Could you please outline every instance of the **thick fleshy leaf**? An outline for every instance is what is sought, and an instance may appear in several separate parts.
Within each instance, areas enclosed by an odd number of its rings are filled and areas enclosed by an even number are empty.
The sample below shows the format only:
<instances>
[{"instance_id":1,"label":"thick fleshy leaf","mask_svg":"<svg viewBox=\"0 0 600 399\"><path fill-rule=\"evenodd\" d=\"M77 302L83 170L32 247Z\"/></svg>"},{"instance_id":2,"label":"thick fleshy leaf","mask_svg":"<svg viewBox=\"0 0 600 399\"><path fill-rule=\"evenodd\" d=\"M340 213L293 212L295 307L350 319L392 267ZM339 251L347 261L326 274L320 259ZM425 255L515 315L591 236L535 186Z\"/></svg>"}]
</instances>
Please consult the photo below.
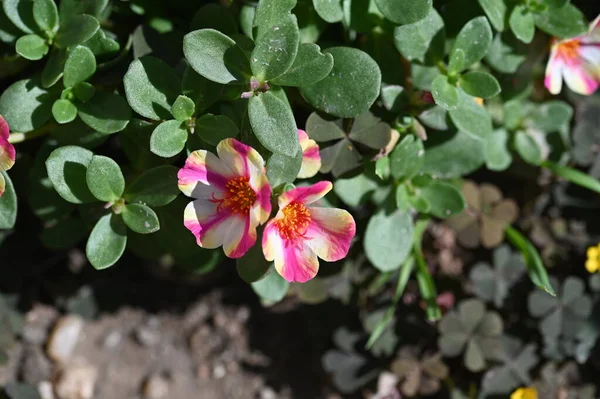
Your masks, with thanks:
<instances>
[{"instance_id":1,"label":"thick fleshy leaf","mask_svg":"<svg viewBox=\"0 0 600 399\"><path fill-rule=\"evenodd\" d=\"M92 152L84 148L72 146L65 146L57 149L52 152L46 161L46 166L49 177L56 191L66 200L72 203L78 204L94 202L97 200L88 187L86 178L87 170L93 156Z\"/></svg>"},{"instance_id":2,"label":"thick fleshy leaf","mask_svg":"<svg viewBox=\"0 0 600 399\"><path fill-rule=\"evenodd\" d=\"M302 165L302 151L298 151L295 157L290 157L280 154L275 153L268 159L266 167L268 179L272 187L276 187L284 183L293 183L297 177Z\"/></svg>"},{"instance_id":3,"label":"thick fleshy leaf","mask_svg":"<svg viewBox=\"0 0 600 399\"><path fill-rule=\"evenodd\" d=\"M88 48L84 46L77 46L69 50L68 56L65 62L64 69L63 82L66 88L70 88L81 82L84 82L94 75L96 68L96 60L92 51Z\"/></svg>"},{"instance_id":4,"label":"thick fleshy leaf","mask_svg":"<svg viewBox=\"0 0 600 399\"><path fill-rule=\"evenodd\" d=\"M390 155L390 168L392 176L396 179L410 179L416 175L420 171L424 161L424 153L423 142L412 135L408 135L396 146Z\"/></svg>"},{"instance_id":5,"label":"thick fleshy leaf","mask_svg":"<svg viewBox=\"0 0 600 399\"><path fill-rule=\"evenodd\" d=\"M17 210L18 206L16 193L12 181L6 172L2 171L0 173L0 186L3 190L3 192L0 196L0 229L12 229L15 225L17 214Z\"/></svg>"},{"instance_id":6,"label":"thick fleshy leaf","mask_svg":"<svg viewBox=\"0 0 600 399\"><path fill-rule=\"evenodd\" d=\"M48 88L54 85L62 77L66 60L69 52L65 49L61 49L53 48L48 59L46 64L42 72L41 79L41 83L43 88Z\"/></svg>"},{"instance_id":7,"label":"thick fleshy leaf","mask_svg":"<svg viewBox=\"0 0 600 399\"><path fill-rule=\"evenodd\" d=\"M461 76L460 81L460 87L468 94L474 97L485 98L485 99L493 97L500 93L501 90L500 85L494 76L488 73L479 71L472 71Z\"/></svg>"},{"instance_id":8,"label":"thick fleshy leaf","mask_svg":"<svg viewBox=\"0 0 600 399\"><path fill-rule=\"evenodd\" d=\"M238 31L236 23L232 16L229 8L221 4L208 3L202 6L196 13L193 18L190 26L190 30L193 31L201 29L208 29L206 28L214 29L228 35L236 34Z\"/></svg>"},{"instance_id":9,"label":"thick fleshy leaf","mask_svg":"<svg viewBox=\"0 0 600 399\"><path fill-rule=\"evenodd\" d=\"M137 204L129 204L124 207L122 214L123 220L127 227L133 231L140 234L150 234L160 230L160 223L157 215L151 208L143 204Z\"/></svg>"},{"instance_id":10,"label":"thick fleshy leaf","mask_svg":"<svg viewBox=\"0 0 600 399\"><path fill-rule=\"evenodd\" d=\"M541 165L543 158L543 153L536 140L530 135L522 131L520 131L515 134L514 139L514 144L515 148L521 157L527 162L533 165Z\"/></svg>"},{"instance_id":11,"label":"thick fleshy leaf","mask_svg":"<svg viewBox=\"0 0 600 399\"><path fill-rule=\"evenodd\" d=\"M570 38L575 37L584 33L588 30L588 25L582 12L574 5L569 2L562 7L558 8L547 8L544 12L536 14L535 22L540 29L553 36L560 38Z\"/></svg>"},{"instance_id":12,"label":"thick fleshy leaf","mask_svg":"<svg viewBox=\"0 0 600 399\"><path fill-rule=\"evenodd\" d=\"M375 0L375 2L382 13L386 18L397 24L409 24L414 23L423 19L426 17L432 8L433 0Z\"/></svg>"},{"instance_id":13,"label":"thick fleshy leaf","mask_svg":"<svg viewBox=\"0 0 600 399\"><path fill-rule=\"evenodd\" d=\"M77 15L86 14L98 17L106 8L108 6L109 0L61 0L59 7L60 20L65 21L72 18Z\"/></svg>"},{"instance_id":14,"label":"thick fleshy leaf","mask_svg":"<svg viewBox=\"0 0 600 399\"><path fill-rule=\"evenodd\" d=\"M313 5L318 15L324 20L329 23L333 23L340 22L343 18L343 11L342 7L341 0L313 0Z\"/></svg>"},{"instance_id":15,"label":"thick fleshy leaf","mask_svg":"<svg viewBox=\"0 0 600 399\"><path fill-rule=\"evenodd\" d=\"M249 100L248 111L248 116L254 133L262 145L273 153L277 153L294 158L300 150L296 124L291 108L270 91L253 97Z\"/></svg>"},{"instance_id":16,"label":"thick fleshy leaf","mask_svg":"<svg viewBox=\"0 0 600 399\"><path fill-rule=\"evenodd\" d=\"M39 30L34 18L33 11L33 1L29 0L4 0L2 4L5 14L12 23L23 32L28 33L33 33Z\"/></svg>"},{"instance_id":17,"label":"thick fleshy leaf","mask_svg":"<svg viewBox=\"0 0 600 399\"><path fill-rule=\"evenodd\" d=\"M276 24L264 30L262 34L257 36L256 45L250 57L250 64L253 75L262 81L270 80L278 77L284 74L293 64L298 52L299 40L299 31L295 15L288 14L280 19Z\"/></svg>"},{"instance_id":18,"label":"thick fleshy leaf","mask_svg":"<svg viewBox=\"0 0 600 399\"><path fill-rule=\"evenodd\" d=\"M176 99L171 108L171 112L174 118L179 121L182 122L189 120L194 115L195 111L195 105L192 99L186 96L180 95Z\"/></svg>"},{"instance_id":19,"label":"thick fleshy leaf","mask_svg":"<svg viewBox=\"0 0 600 399\"><path fill-rule=\"evenodd\" d=\"M188 132L185 124L176 120L168 120L160 124L154 129L150 141L150 148L153 153L162 157L167 158L177 155L184 149L188 136Z\"/></svg>"},{"instance_id":20,"label":"thick fleshy leaf","mask_svg":"<svg viewBox=\"0 0 600 399\"><path fill-rule=\"evenodd\" d=\"M364 239L364 247L367 257L374 266L379 270L383 272L395 270L401 266L412 249L413 239L413 224L411 214L399 210L387 215L385 211L380 211L371 217L367 226Z\"/></svg>"},{"instance_id":21,"label":"thick fleshy leaf","mask_svg":"<svg viewBox=\"0 0 600 399\"><path fill-rule=\"evenodd\" d=\"M180 93L181 85L179 78L171 68L164 62L157 58L147 56L133 61L123 79L127 99L132 109L142 116L154 120L171 119L171 107Z\"/></svg>"},{"instance_id":22,"label":"thick fleshy leaf","mask_svg":"<svg viewBox=\"0 0 600 399\"><path fill-rule=\"evenodd\" d=\"M260 37L264 32L266 30L276 25L281 19L290 14L291 10L296 6L296 0L262 0L258 5L253 23L253 27L258 28L256 38Z\"/></svg>"},{"instance_id":23,"label":"thick fleshy leaf","mask_svg":"<svg viewBox=\"0 0 600 399\"><path fill-rule=\"evenodd\" d=\"M456 109L449 111L450 117L452 121L458 129L474 137L474 138L485 139L492 134L492 122L491 117L485 108L477 103L474 99L463 91L459 89L459 101Z\"/></svg>"},{"instance_id":24,"label":"thick fleshy leaf","mask_svg":"<svg viewBox=\"0 0 600 399\"><path fill-rule=\"evenodd\" d=\"M121 198L125 188L125 180L123 175L119 166L115 161L108 157L98 155L94 155L88 165L86 175L87 185L94 196L99 200L107 202L111 202L116 201Z\"/></svg>"},{"instance_id":25,"label":"thick fleshy leaf","mask_svg":"<svg viewBox=\"0 0 600 399\"><path fill-rule=\"evenodd\" d=\"M444 55L444 45L445 37L444 22L438 12L432 7L429 13L424 19L414 23L396 27L394 31L394 37L395 45L402 55L410 61L415 60L423 62L434 63L442 59Z\"/></svg>"},{"instance_id":26,"label":"thick fleshy leaf","mask_svg":"<svg viewBox=\"0 0 600 399\"><path fill-rule=\"evenodd\" d=\"M178 196L180 192L177 185L178 181L177 177L178 169L170 165L166 165L150 169L143 173L128 186L123 197L130 203L140 203L149 205L155 207L167 205L171 202Z\"/></svg>"},{"instance_id":27,"label":"thick fleshy leaf","mask_svg":"<svg viewBox=\"0 0 600 399\"><path fill-rule=\"evenodd\" d=\"M514 7L510 15L509 22L512 31L518 39L525 43L531 43L535 33L535 20L534 15L530 12L525 4L519 4Z\"/></svg>"},{"instance_id":28,"label":"thick fleshy leaf","mask_svg":"<svg viewBox=\"0 0 600 399\"><path fill-rule=\"evenodd\" d=\"M131 109L124 98L116 94L107 92L97 91L91 99L84 103L78 104L78 113L81 119L89 126L99 132L106 134L112 134L123 130L127 125L131 118Z\"/></svg>"},{"instance_id":29,"label":"thick fleshy leaf","mask_svg":"<svg viewBox=\"0 0 600 399\"><path fill-rule=\"evenodd\" d=\"M492 33L490 25L485 17L476 17L468 22L461 30L457 37L450 55L461 49L464 53L464 61L463 59L461 70L468 68L475 63L481 60L487 53L492 42Z\"/></svg>"},{"instance_id":30,"label":"thick fleshy leaf","mask_svg":"<svg viewBox=\"0 0 600 399\"><path fill-rule=\"evenodd\" d=\"M332 115L345 118L355 117L367 111L379 96L381 81L381 72L376 62L367 54L358 49L346 47L333 47L324 51L334 56L334 67L324 79L313 85L300 88L301 94L311 105L320 110Z\"/></svg>"},{"instance_id":31,"label":"thick fleshy leaf","mask_svg":"<svg viewBox=\"0 0 600 399\"><path fill-rule=\"evenodd\" d=\"M461 212L465 209L466 205L465 201L460 191L454 185L444 182L436 181L431 184L419 189L419 196L427 201L430 205L429 213L438 218L445 218Z\"/></svg>"},{"instance_id":32,"label":"thick fleshy leaf","mask_svg":"<svg viewBox=\"0 0 600 399\"><path fill-rule=\"evenodd\" d=\"M86 255L91 264L98 270L103 270L115 264L121 257L125 250L127 242L127 228L121 216L113 214L107 214L98 221L92 231L86 245Z\"/></svg>"},{"instance_id":33,"label":"thick fleshy leaf","mask_svg":"<svg viewBox=\"0 0 600 399\"><path fill-rule=\"evenodd\" d=\"M485 12L493 26L497 31L503 31L504 29L507 10L507 6L504 0L477 0Z\"/></svg>"},{"instance_id":34,"label":"thick fleshy leaf","mask_svg":"<svg viewBox=\"0 0 600 399\"><path fill-rule=\"evenodd\" d=\"M465 175L479 168L485 161L485 151L484 142L469 135L459 130L450 137L440 137L443 135L436 135L428 139L425 143L425 153L422 171L440 177L451 178Z\"/></svg>"},{"instance_id":35,"label":"thick fleshy leaf","mask_svg":"<svg viewBox=\"0 0 600 399\"><path fill-rule=\"evenodd\" d=\"M84 43L95 35L100 26L98 21L95 17L88 15L78 15L69 19L65 22L61 24L56 36L55 42L57 46L64 48L73 46Z\"/></svg>"},{"instance_id":36,"label":"thick fleshy leaf","mask_svg":"<svg viewBox=\"0 0 600 399\"><path fill-rule=\"evenodd\" d=\"M512 162L512 155L508 148L509 133L504 129L497 129L486 140L485 148L486 160L486 165L488 169L495 171L502 171L507 169Z\"/></svg>"},{"instance_id":37,"label":"thick fleshy leaf","mask_svg":"<svg viewBox=\"0 0 600 399\"><path fill-rule=\"evenodd\" d=\"M17 41L15 47L16 52L24 58L33 61L39 60L43 58L49 51L49 47L45 39L35 34L31 34L20 37Z\"/></svg>"},{"instance_id":38,"label":"thick fleshy leaf","mask_svg":"<svg viewBox=\"0 0 600 399\"><path fill-rule=\"evenodd\" d=\"M33 9L33 17L38 27L43 31L51 35L57 29L58 25L58 10L54 1L52 0L34 0Z\"/></svg>"},{"instance_id":39,"label":"thick fleshy leaf","mask_svg":"<svg viewBox=\"0 0 600 399\"><path fill-rule=\"evenodd\" d=\"M444 75L440 75L432 82L431 89L432 94L436 104L448 111L456 110L458 106L459 96L459 90L453 85L448 81L448 77Z\"/></svg>"},{"instance_id":40,"label":"thick fleshy leaf","mask_svg":"<svg viewBox=\"0 0 600 399\"><path fill-rule=\"evenodd\" d=\"M547 133L559 131L562 126L568 125L571 121L574 112L572 106L565 102L557 100L546 102L536 107L530 115L529 118L534 125L541 130Z\"/></svg>"},{"instance_id":41,"label":"thick fleshy leaf","mask_svg":"<svg viewBox=\"0 0 600 399\"><path fill-rule=\"evenodd\" d=\"M236 124L229 118L223 115L206 114L196 120L195 133L206 142L214 146L218 145L219 142L227 138L234 138L239 134L239 130Z\"/></svg>"},{"instance_id":42,"label":"thick fleshy leaf","mask_svg":"<svg viewBox=\"0 0 600 399\"><path fill-rule=\"evenodd\" d=\"M485 58L488 64L497 71L505 74L514 73L525 60L526 56L526 46L518 46L518 41L512 34L504 33L498 33L495 38Z\"/></svg>"},{"instance_id":43,"label":"thick fleshy leaf","mask_svg":"<svg viewBox=\"0 0 600 399\"><path fill-rule=\"evenodd\" d=\"M212 29L201 29L187 34L184 38L183 49L186 58L193 69L199 74L212 81L223 84L244 84L251 77L250 63L247 56L234 40L222 33Z\"/></svg>"},{"instance_id":44,"label":"thick fleshy leaf","mask_svg":"<svg viewBox=\"0 0 600 399\"><path fill-rule=\"evenodd\" d=\"M324 79L332 70L334 63L333 56L328 53L322 53L318 45L311 43L304 43L299 46L297 55L291 67L281 76L272 80L271 82L278 85L287 86L295 86L299 87L312 85Z\"/></svg>"},{"instance_id":45,"label":"thick fleshy leaf","mask_svg":"<svg viewBox=\"0 0 600 399\"><path fill-rule=\"evenodd\" d=\"M277 273L273 270L261 279L251 284L252 288L262 300L270 304L281 301L285 297L291 284L286 281Z\"/></svg>"},{"instance_id":46,"label":"thick fleshy leaf","mask_svg":"<svg viewBox=\"0 0 600 399\"><path fill-rule=\"evenodd\" d=\"M64 124L72 122L77 116L77 109L75 105L71 101L64 99L60 99L55 101L52 108L52 113L56 121L60 124Z\"/></svg>"}]
</instances>

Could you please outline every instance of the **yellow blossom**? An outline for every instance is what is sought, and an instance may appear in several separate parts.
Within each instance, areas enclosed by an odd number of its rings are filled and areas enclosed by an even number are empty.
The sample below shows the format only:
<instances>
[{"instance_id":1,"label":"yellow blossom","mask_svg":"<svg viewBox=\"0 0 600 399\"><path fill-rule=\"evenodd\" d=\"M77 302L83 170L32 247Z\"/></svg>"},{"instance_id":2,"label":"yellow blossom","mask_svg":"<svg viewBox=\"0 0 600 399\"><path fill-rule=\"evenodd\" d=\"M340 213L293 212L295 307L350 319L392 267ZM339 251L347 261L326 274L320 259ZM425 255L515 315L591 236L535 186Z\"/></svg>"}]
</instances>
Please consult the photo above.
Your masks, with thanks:
<instances>
[{"instance_id":1,"label":"yellow blossom","mask_svg":"<svg viewBox=\"0 0 600 399\"><path fill-rule=\"evenodd\" d=\"M538 397L536 389L533 387L522 387L524 388L519 388L516 390L511 394L510 399L537 399Z\"/></svg>"},{"instance_id":2,"label":"yellow blossom","mask_svg":"<svg viewBox=\"0 0 600 399\"><path fill-rule=\"evenodd\" d=\"M596 272L600 270L600 244L587 248L587 260L585 266L588 272L592 273Z\"/></svg>"}]
</instances>

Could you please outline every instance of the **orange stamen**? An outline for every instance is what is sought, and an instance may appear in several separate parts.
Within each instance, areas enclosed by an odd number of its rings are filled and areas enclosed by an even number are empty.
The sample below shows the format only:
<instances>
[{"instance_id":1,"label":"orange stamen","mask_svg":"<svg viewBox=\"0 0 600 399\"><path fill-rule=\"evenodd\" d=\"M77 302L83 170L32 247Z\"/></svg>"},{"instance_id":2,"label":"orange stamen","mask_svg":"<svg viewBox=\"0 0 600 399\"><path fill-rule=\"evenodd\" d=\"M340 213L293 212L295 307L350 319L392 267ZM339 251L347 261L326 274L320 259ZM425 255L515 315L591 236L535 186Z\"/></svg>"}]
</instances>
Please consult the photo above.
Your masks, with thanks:
<instances>
[{"instance_id":1,"label":"orange stamen","mask_svg":"<svg viewBox=\"0 0 600 399\"><path fill-rule=\"evenodd\" d=\"M305 205L296 202L292 202L282 209L284 217L276 222L276 226L282 238L293 241L300 237L303 237L311 221L311 217L309 212Z\"/></svg>"},{"instance_id":2,"label":"orange stamen","mask_svg":"<svg viewBox=\"0 0 600 399\"><path fill-rule=\"evenodd\" d=\"M579 53L580 51L580 39L573 39L569 40L562 41L557 44L558 48L557 50L557 54L565 59L575 59L580 57Z\"/></svg>"},{"instance_id":3,"label":"orange stamen","mask_svg":"<svg viewBox=\"0 0 600 399\"><path fill-rule=\"evenodd\" d=\"M245 177L238 177L228 181L225 187L226 189L224 198L220 199L215 197L214 192L211 202L219 204L218 205L217 211L220 212L225 210L229 212L247 215L256 199L256 194L249 183L249 178Z\"/></svg>"}]
</instances>

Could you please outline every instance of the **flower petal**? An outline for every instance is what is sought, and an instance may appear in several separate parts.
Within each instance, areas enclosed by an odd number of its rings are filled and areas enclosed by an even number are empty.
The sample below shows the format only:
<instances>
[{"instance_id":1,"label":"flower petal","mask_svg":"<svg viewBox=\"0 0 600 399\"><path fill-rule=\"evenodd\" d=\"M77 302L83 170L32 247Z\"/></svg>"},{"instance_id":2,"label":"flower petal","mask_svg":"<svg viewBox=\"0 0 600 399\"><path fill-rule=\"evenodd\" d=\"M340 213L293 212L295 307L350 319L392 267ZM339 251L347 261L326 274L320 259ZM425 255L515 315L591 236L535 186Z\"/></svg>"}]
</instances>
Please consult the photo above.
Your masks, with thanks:
<instances>
[{"instance_id":1,"label":"flower petal","mask_svg":"<svg viewBox=\"0 0 600 399\"><path fill-rule=\"evenodd\" d=\"M298 132L300 145L303 152L301 169L297 177L300 178L309 178L315 176L320 169L322 164L318 144L307 135L305 131L299 129Z\"/></svg>"},{"instance_id":2,"label":"flower petal","mask_svg":"<svg viewBox=\"0 0 600 399\"><path fill-rule=\"evenodd\" d=\"M13 166L15 162L16 154L14 146L8 141L9 137L9 127L7 123L4 118L0 115L0 171L4 171L8 170Z\"/></svg>"},{"instance_id":3,"label":"flower petal","mask_svg":"<svg viewBox=\"0 0 600 399\"><path fill-rule=\"evenodd\" d=\"M557 94L561 92L562 86L562 77L564 65L563 61L558 55L558 44L553 44L549 60L546 68L544 84L551 94Z\"/></svg>"},{"instance_id":4,"label":"flower petal","mask_svg":"<svg viewBox=\"0 0 600 399\"><path fill-rule=\"evenodd\" d=\"M204 150L199 150L190 154L186 161L185 166L178 171L179 187L184 194L193 198L202 199L208 199L213 198L213 194L219 195L224 189L228 181L236 175L218 158L213 154Z\"/></svg>"},{"instance_id":5,"label":"flower petal","mask_svg":"<svg viewBox=\"0 0 600 399\"><path fill-rule=\"evenodd\" d=\"M281 238L273 220L267 224L263 234L262 244L265 257L268 261L274 261L276 270L286 281L303 283L310 280L315 277L318 271L319 264L317 256L306 243L304 239L293 244Z\"/></svg>"},{"instance_id":6,"label":"flower petal","mask_svg":"<svg viewBox=\"0 0 600 399\"><path fill-rule=\"evenodd\" d=\"M590 28L588 34L582 36L581 41L581 43L600 43L600 14L595 20L590 23Z\"/></svg>"},{"instance_id":7,"label":"flower petal","mask_svg":"<svg viewBox=\"0 0 600 399\"><path fill-rule=\"evenodd\" d=\"M203 199L199 199L189 203L184 212L184 225L196 236L197 244L204 248L213 249L223 245L233 220L234 214L218 210L218 204Z\"/></svg>"},{"instance_id":8,"label":"flower petal","mask_svg":"<svg viewBox=\"0 0 600 399\"><path fill-rule=\"evenodd\" d=\"M237 176L245 176L250 178L252 187L257 187L252 183L253 177L255 180L257 176L264 174L265 163L262 157L255 149L232 138L221 140L217 147L217 153L219 157L225 165L235 172Z\"/></svg>"},{"instance_id":9,"label":"flower petal","mask_svg":"<svg viewBox=\"0 0 600 399\"><path fill-rule=\"evenodd\" d=\"M597 260L587 260L585 264L585 266L586 270L590 273L594 273L594 272L598 271L598 270L600 266L600 262Z\"/></svg>"},{"instance_id":10,"label":"flower petal","mask_svg":"<svg viewBox=\"0 0 600 399\"><path fill-rule=\"evenodd\" d=\"M305 235L307 238L307 244L316 254L320 258L326 261L331 262L337 261L345 257L348 253L352 239L356 232L356 227L355 222L351 214L345 210L334 208L324 208L310 207L309 211L312 220Z\"/></svg>"},{"instance_id":11,"label":"flower petal","mask_svg":"<svg viewBox=\"0 0 600 399\"><path fill-rule=\"evenodd\" d=\"M594 75L584 67L583 61L579 60L578 63L570 65L563 70L564 79L566 84L573 92L584 95L589 95L594 93L598 87L599 84Z\"/></svg>"},{"instance_id":12,"label":"flower petal","mask_svg":"<svg viewBox=\"0 0 600 399\"><path fill-rule=\"evenodd\" d=\"M256 229L257 223L252 221L252 217L245 217L238 215L234 215L231 219L230 227L225 237L224 236L223 248L226 255L231 258L240 258L255 244L257 237Z\"/></svg>"},{"instance_id":13,"label":"flower petal","mask_svg":"<svg viewBox=\"0 0 600 399\"><path fill-rule=\"evenodd\" d=\"M2 196L5 191L5 180L4 176L0 173L0 197Z\"/></svg>"},{"instance_id":14,"label":"flower petal","mask_svg":"<svg viewBox=\"0 0 600 399\"><path fill-rule=\"evenodd\" d=\"M298 187L282 194L278 200L279 208L282 209L292 202L296 202L304 204L310 204L316 202L327 194L333 187L332 183L328 181L322 181L307 187Z\"/></svg>"},{"instance_id":15,"label":"flower petal","mask_svg":"<svg viewBox=\"0 0 600 399\"><path fill-rule=\"evenodd\" d=\"M250 211L252 217L257 220L260 225L264 224L268 219L271 213L272 208L271 199L271 187L265 175L262 181L261 186L256 193L256 198L255 202Z\"/></svg>"}]
</instances>

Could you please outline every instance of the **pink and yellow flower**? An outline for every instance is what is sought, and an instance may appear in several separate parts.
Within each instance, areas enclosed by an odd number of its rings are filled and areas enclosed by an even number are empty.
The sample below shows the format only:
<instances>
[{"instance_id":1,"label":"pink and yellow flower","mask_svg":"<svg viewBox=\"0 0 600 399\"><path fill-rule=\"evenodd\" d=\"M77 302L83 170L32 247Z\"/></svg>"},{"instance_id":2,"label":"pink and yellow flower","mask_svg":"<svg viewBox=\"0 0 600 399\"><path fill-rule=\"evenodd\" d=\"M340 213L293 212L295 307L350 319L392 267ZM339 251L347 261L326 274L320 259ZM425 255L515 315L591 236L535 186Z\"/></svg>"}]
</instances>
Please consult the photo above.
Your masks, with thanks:
<instances>
[{"instance_id":1,"label":"pink and yellow flower","mask_svg":"<svg viewBox=\"0 0 600 399\"><path fill-rule=\"evenodd\" d=\"M297 177L300 178L309 178L315 176L321 168L321 159L318 146L315 140L310 139L306 132L303 130L298 129L299 142L303 153L302 160L302 165Z\"/></svg>"},{"instance_id":2,"label":"pink and yellow flower","mask_svg":"<svg viewBox=\"0 0 600 399\"><path fill-rule=\"evenodd\" d=\"M308 187L299 187L283 193L278 199L279 210L276 216L266 224L262 240L263 252L267 261L274 261L276 270L286 281L302 283L312 279L317 274L319 266L319 258L329 262L337 261L345 257L348 253L351 241L355 234L356 228L354 218L346 211L341 209L310 206L328 193L332 188L332 182L323 181Z\"/></svg>"},{"instance_id":3,"label":"pink and yellow flower","mask_svg":"<svg viewBox=\"0 0 600 399\"><path fill-rule=\"evenodd\" d=\"M240 258L256 243L258 225L266 223L271 211L271 188L266 176L264 160L256 150L234 139L225 139L217 145L217 156L205 150L194 151L188 158L184 167L178 172L179 188L184 194L195 199L186 208L184 214L184 224L195 236L199 246L211 249L222 246L226 255L231 258Z\"/></svg>"},{"instance_id":4,"label":"pink and yellow flower","mask_svg":"<svg viewBox=\"0 0 600 399\"><path fill-rule=\"evenodd\" d=\"M13 166L15 162L16 154L14 146L9 142L9 136L10 132L8 124L4 118L0 114L0 172L7 171ZM4 176L0 173L0 196L2 196L5 190L5 184L6 184Z\"/></svg>"},{"instance_id":5,"label":"pink and yellow flower","mask_svg":"<svg viewBox=\"0 0 600 399\"><path fill-rule=\"evenodd\" d=\"M571 90L577 93L585 95L589 95L595 92L600 84L600 16L591 23L589 31L586 34L570 39L563 40L553 39L550 57L546 68L545 87L553 94L557 94L561 92L563 79Z\"/></svg>"}]
</instances>

